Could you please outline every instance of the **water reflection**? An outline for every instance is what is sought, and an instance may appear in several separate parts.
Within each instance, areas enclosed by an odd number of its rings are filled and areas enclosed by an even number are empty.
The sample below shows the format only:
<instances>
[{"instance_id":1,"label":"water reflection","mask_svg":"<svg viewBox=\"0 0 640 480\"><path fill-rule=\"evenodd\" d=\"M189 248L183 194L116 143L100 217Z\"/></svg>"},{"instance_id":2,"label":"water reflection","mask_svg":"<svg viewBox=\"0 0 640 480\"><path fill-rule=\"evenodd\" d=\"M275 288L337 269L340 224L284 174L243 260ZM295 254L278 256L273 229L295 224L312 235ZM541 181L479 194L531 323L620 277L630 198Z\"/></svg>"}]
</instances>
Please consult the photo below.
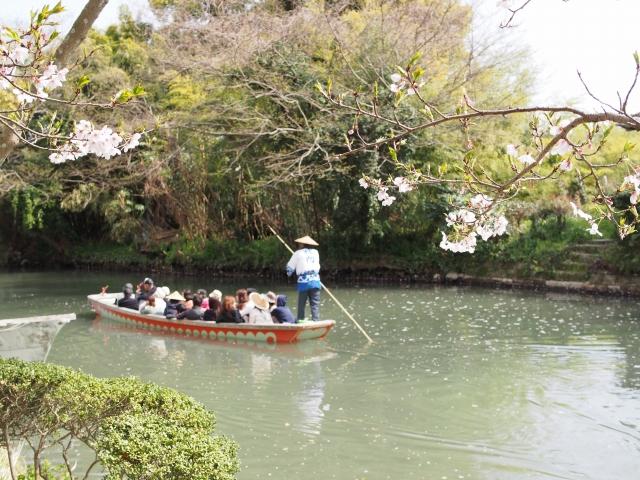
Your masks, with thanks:
<instances>
[{"instance_id":1,"label":"water reflection","mask_svg":"<svg viewBox=\"0 0 640 480\"><path fill-rule=\"evenodd\" d=\"M239 440L244 468L240 479L288 478L447 479L524 480L554 478L606 480L634 478L640 467L640 326L637 321L636 301L483 289L437 288L335 288L335 293L352 309L377 343L368 345L350 323L341 320L327 340L288 346L215 342L140 331L118 323L85 317L64 327L56 338L48 360L99 375L132 375L182 390L216 411L219 430ZM69 283L66 301L83 310L83 287L97 279L79 276ZM338 309L326 301L321 306L326 317L341 318ZM8 309L17 308L29 298L17 293L14 301L8 298ZM47 294L23 279L21 287L41 294L46 305ZM198 284L194 279L176 279L185 283Z\"/></svg>"},{"instance_id":2,"label":"water reflection","mask_svg":"<svg viewBox=\"0 0 640 480\"><path fill-rule=\"evenodd\" d=\"M319 362L308 363L305 369L305 377L302 383L301 389L294 395L294 401L303 416L298 424L298 429L305 434L320 435L321 429L324 412L329 410L330 404L323 405L325 393L325 382L323 377L322 368Z\"/></svg>"}]
</instances>

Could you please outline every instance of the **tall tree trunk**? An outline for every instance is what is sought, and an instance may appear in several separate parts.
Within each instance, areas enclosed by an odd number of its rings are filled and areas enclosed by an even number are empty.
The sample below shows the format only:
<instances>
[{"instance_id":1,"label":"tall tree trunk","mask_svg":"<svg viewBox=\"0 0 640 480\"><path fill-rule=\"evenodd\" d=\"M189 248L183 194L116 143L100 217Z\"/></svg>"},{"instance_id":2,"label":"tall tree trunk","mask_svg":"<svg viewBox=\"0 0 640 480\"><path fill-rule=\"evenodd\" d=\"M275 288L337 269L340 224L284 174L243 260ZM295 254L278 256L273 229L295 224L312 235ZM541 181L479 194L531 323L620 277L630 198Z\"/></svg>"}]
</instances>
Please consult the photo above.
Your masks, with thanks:
<instances>
[{"instance_id":1,"label":"tall tree trunk","mask_svg":"<svg viewBox=\"0 0 640 480\"><path fill-rule=\"evenodd\" d=\"M109 0L89 0L75 21L69 32L63 40L56 51L54 59L56 64L60 66L68 65L79 46L86 37L94 22L107 4ZM19 145L19 138L7 127L0 128L0 168L14 149Z\"/></svg>"},{"instance_id":2,"label":"tall tree trunk","mask_svg":"<svg viewBox=\"0 0 640 480\"><path fill-rule=\"evenodd\" d=\"M109 0L89 0L75 21L69 32L56 51L55 56L55 63L59 66L68 65L71 61L74 54L82 42L86 37L93 24L104 8L107 4Z\"/></svg>"}]
</instances>

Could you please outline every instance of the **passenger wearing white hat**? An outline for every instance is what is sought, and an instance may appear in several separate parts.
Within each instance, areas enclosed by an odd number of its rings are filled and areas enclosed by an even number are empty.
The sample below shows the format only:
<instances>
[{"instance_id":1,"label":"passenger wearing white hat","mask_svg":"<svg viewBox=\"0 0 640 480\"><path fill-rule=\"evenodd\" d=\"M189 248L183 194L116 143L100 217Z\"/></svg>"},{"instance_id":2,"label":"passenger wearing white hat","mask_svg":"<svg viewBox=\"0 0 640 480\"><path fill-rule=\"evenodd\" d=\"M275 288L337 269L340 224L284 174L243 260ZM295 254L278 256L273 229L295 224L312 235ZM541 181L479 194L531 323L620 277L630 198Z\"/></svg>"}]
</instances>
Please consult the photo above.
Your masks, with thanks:
<instances>
[{"instance_id":1,"label":"passenger wearing white hat","mask_svg":"<svg viewBox=\"0 0 640 480\"><path fill-rule=\"evenodd\" d=\"M254 324L272 324L273 322L272 318L269 312L269 305L267 297L256 292L252 292L249 297L254 306L249 312L247 323Z\"/></svg>"},{"instance_id":2,"label":"passenger wearing white hat","mask_svg":"<svg viewBox=\"0 0 640 480\"><path fill-rule=\"evenodd\" d=\"M286 267L287 275L291 276L294 272L297 276L298 306L297 317L297 321L304 320L306 303L308 298L311 309L312 321L319 321L319 309L321 284L319 275L320 269L319 252L314 248L310 248L319 246L317 242L307 235L294 240L298 245L298 250L293 254Z\"/></svg>"}]
</instances>

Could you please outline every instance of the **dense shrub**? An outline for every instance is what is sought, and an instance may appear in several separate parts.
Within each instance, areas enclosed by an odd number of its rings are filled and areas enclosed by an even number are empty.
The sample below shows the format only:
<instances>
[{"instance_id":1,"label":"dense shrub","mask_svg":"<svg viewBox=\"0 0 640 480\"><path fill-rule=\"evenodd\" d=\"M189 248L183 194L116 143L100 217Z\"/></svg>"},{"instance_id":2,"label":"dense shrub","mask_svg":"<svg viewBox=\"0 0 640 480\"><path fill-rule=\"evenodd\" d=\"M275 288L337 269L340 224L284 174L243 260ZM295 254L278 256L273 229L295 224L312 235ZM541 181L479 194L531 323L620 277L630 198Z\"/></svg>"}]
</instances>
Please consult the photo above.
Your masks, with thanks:
<instances>
[{"instance_id":1,"label":"dense shrub","mask_svg":"<svg viewBox=\"0 0 640 480\"><path fill-rule=\"evenodd\" d=\"M50 478L45 471L62 471L62 478L84 478L85 473L74 472L72 466L76 461L78 442L93 452L88 469L101 468L109 479L174 479L229 480L235 478L238 466L235 443L227 438L212 435L215 425L215 415L193 399L174 390L143 382L133 378L113 378L101 379L59 366L36 362L13 360L0 360L0 427L4 433L0 445L11 452L13 442L23 440L31 447L32 455L25 456L31 463L28 467L27 478ZM59 457L58 465L51 466L44 461L50 460Z\"/></svg>"}]
</instances>

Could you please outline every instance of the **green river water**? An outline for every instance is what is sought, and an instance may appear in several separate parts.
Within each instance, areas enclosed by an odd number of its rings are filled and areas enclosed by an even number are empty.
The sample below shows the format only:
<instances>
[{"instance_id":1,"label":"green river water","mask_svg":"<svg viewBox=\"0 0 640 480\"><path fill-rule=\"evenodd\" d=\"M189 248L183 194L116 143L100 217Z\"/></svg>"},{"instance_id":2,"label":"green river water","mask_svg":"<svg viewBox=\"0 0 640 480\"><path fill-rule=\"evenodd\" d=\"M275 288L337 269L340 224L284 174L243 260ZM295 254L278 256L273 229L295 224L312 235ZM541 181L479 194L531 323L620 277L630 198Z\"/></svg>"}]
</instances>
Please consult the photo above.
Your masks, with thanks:
<instances>
[{"instance_id":1,"label":"green river water","mask_svg":"<svg viewBox=\"0 0 640 480\"><path fill-rule=\"evenodd\" d=\"M80 318L62 327L49 344L36 327L24 327L50 362L77 368L98 376L131 375L181 390L213 409L217 415L218 431L239 441L242 470L238 479L305 479L484 480L565 479L619 480L640 478L640 322L637 300L589 297L565 294L450 287L334 287L334 292L376 341L371 346L325 294L320 316L338 320L328 339L289 346L220 343L139 332L122 323L95 319L86 302L86 295L109 283L116 292L125 281L141 281L131 275L110 273L52 272L48 273L0 273L0 296L3 318L73 312ZM157 277L157 282L175 289L204 287L229 293L244 285L286 293L295 304L294 284L248 285L240 280L182 277Z\"/></svg>"}]
</instances>

